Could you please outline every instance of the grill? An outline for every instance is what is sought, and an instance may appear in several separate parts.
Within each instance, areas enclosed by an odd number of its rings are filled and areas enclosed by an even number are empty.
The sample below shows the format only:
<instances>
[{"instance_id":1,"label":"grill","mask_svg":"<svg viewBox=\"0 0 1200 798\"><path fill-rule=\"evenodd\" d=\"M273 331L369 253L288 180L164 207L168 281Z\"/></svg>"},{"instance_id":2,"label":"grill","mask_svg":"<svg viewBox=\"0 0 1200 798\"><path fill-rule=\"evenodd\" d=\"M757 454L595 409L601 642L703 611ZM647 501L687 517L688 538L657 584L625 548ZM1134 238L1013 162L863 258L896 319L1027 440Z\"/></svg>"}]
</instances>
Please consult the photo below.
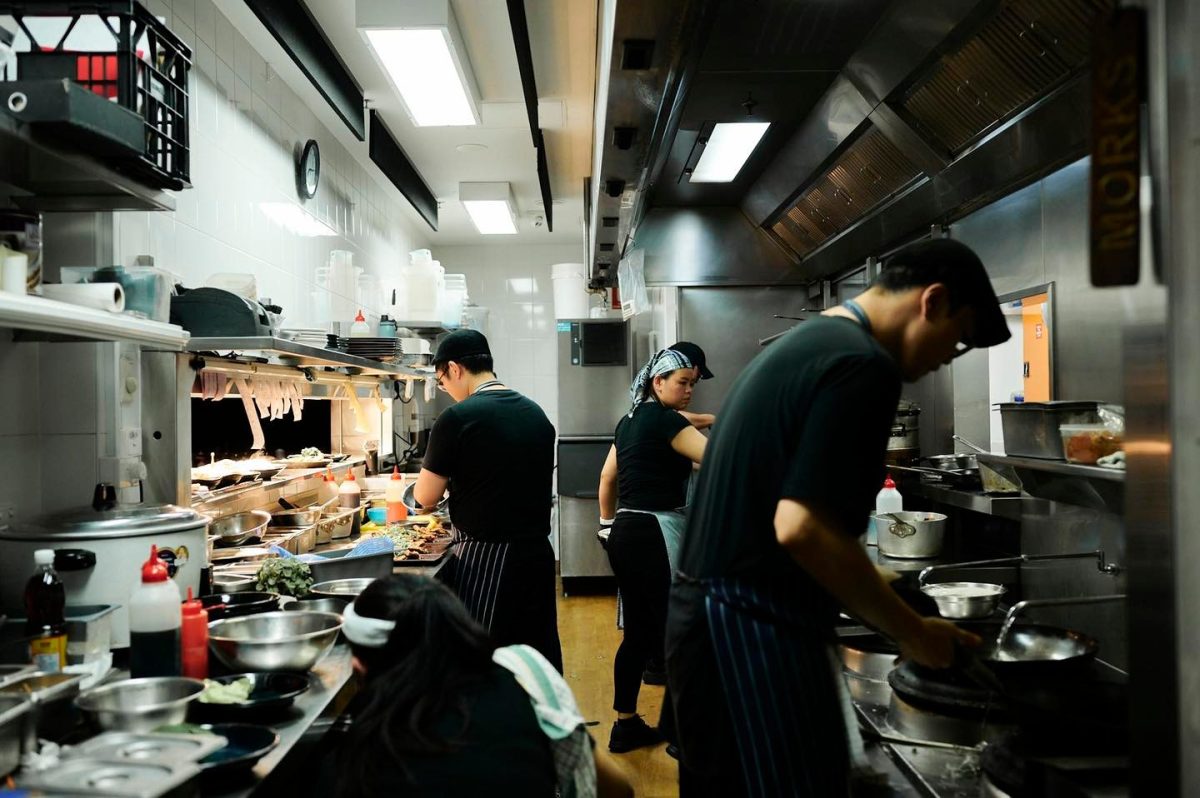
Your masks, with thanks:
<instances>
[{"instance_id":1,"label":"grill","mask_svg":"<svg viewBox=\"0 0 1200 798\"><path fill-rule=\"evenodd\" d=\"M942 57L911 89L901 104L907 115L922 132L939 142L947 151L956 155L996 126L1025 108L1038 98L1087 67L1090 60L1091 31L1098 15L1113 10L1115 0L1008 0L983 26L978 33L956 50Z\"/></svg>"},{"instance_id":2,"label":"grill","mask_svg":"<svg viewBox=\"0 0 1200 798\"><path fill-rule=\"evenodd\" d=\"M920 174L920 169L874 126L869 126L837 159L832 166L810 185L772 228L785 244L802 257L888 199Z\"/></svg>"}]
</instances>

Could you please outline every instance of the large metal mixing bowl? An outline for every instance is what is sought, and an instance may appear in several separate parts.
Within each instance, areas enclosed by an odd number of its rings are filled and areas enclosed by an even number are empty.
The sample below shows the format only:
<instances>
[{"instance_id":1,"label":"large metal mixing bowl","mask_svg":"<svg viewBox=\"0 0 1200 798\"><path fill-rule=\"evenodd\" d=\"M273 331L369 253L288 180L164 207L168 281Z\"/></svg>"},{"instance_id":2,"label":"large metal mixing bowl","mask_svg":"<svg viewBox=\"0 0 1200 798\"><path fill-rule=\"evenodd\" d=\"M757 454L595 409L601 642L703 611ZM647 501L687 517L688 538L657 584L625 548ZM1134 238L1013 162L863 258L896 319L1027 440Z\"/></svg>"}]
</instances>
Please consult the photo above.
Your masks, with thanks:
<instances>
[{"instance_id":1,"label":"large metal mixing bowl","mask_svg":"<svg viewBox=\"0 0 1200 798\"><path fill-rule=\"evenodd\" d=\"M353 597L343 597L339 598L328 598L306 599L291 602L284 607L284 611L293 612L323 612L341 615Z\"/></svg>"},{"instance_id":2,"label":"large metal mixing bowl","mask_svg":"<svg viewBox=\"0 0 1200 798\"><path fill-rule=\"evenodd\" d=\"M201 680L178 677L150 677L122 681L95 688L80 695L75 702L85 715L102 729L133 732L149 732L160 726L184 722L190 702L198 698L205 688Z\"/></svg>"},{"instance_id":3,"label":"large metal mixing bowl","mask_svg":"<svg viewBox=\"0 0 1200 798\"><path fill-rule=\"evenodd\" d=\"M234 671L308 671L333 646L342 624L341 615L322 612L291 612L279 611L217 621L209 624L210 649L221 662Z\"/></svg>"},{"instance_id":4,"label":"large metal mixing bowl","mask_svg":"<svg viewBox=\"0 0 1200 798\"><path fill-rule=\"evenodd\" d=\"M987 618L994 613L1002 596L1006 593L1006 588L1000 584L977 582L963 582L959 581L923 585L920 590L936 603L939 613L943 618L962 619Z\"/></svg>"},{"instance_id":5,"label":"large metal mixing bowl","mask_svg":"<svg viewBox=\"0 0 1200 798\"><path fill-rule=\"evenodd\" d=\"M376 578L348 578L319 582L310 587L309 594L316 597L340 599L346 602L351 602L371 584Z\"/></svg>"},{"instance_id":6,"label":"large metal mixing bowl","mask_svg":"<svg viewBox=\"0 0 1200 798\"><path fill-rule=\"evenodd\" d=\"M234 546L239 545L253 538L261 539L264 530L271 520L271 514L257 509L220 518L210 524L210 533L216 537L219 544Z\"/></svg>"}]
</instances>

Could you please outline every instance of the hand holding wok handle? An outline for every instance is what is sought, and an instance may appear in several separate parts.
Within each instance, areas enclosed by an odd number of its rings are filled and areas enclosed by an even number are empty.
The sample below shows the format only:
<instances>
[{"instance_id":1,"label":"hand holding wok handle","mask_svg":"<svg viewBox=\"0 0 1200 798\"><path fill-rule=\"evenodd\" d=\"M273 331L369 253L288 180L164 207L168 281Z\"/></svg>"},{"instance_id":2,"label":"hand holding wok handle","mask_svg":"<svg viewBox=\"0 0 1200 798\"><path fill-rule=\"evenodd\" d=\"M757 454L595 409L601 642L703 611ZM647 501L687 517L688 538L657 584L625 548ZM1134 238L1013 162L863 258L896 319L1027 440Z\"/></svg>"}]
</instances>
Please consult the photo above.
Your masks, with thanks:
<instances>
[{"instance_id":1,"label":"hand holding wok handle","mask_svg":"<svg viewBox=\"0 0 1200 798\"><path fill-rule=\"evenodd\" d=\"M902 657L929 668L942 669L954 665L958 657L958 652L964 648L972 649L979 646L981 642L980 637L941 618L924 617L911 633L898 640Z\"/></svg>"},{"instance_id":2,"label":"hand holding wok handle","mask_svg":"<svg viewBox=\"0 0 1200 798\"><path fill-rule=\"evenodd\" d=\"M1101 549L1082 552L1076 552L1056 554L1027 555L1023 554L1010 557L940 564L926 567L918 575L918 585L924 585L928 576L935 571L960 568L998 565L1014 565L1028 562L1065 559L1086 559L1095 558L1097 562L1097 569L1101 572L1111 575L1118 575L1122 570L1121 566L1107 561L1105 552Z\"/></svg>"}]
</instances>

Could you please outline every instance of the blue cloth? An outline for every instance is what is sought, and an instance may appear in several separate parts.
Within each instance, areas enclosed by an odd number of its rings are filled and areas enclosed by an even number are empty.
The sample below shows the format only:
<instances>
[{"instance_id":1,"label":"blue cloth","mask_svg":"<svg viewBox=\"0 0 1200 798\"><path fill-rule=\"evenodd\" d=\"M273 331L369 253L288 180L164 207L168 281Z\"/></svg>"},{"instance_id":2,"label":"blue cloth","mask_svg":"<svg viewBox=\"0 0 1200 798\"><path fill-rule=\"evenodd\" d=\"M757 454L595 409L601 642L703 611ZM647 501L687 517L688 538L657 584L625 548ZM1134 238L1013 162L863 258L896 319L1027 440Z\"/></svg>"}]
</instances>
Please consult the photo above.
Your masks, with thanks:
<instances>
[{"instance_id":1,"label":"blue cloth","mask_svg":"<svg viewBox=\"0 0 1200 798\"><path fill-rule=\"evenodd\" d=\"M394 553L395 544L390 538L379 536L362 539L340 559L348 559L376 555L386 552ZM306 563L323 562L329 558L321 554L305 554L298 557L276 545L271 545L268 550L274 555L284 558L294 558Z\"/></svg>"}]
</instances>

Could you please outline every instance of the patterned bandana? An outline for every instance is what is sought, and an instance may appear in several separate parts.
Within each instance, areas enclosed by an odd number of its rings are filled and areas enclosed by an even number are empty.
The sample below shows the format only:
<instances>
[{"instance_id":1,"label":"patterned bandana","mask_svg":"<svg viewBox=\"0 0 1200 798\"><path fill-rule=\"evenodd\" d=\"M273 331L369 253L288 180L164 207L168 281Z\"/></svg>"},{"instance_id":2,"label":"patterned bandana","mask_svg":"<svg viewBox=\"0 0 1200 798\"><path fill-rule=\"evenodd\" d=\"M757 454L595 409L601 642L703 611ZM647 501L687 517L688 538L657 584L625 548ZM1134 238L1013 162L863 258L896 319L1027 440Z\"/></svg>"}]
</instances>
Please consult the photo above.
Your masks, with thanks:
<instances>
[{"instance_id":1,"label":"patterned bandana","mask_svg":"<svg viewBox=\"0 0 1200 798\"><path fill-rule=\"evenodd\" d=\"M647 385L651 383L654 377L669 373L678 369L690 369L694 367L690 360L680 352L670 349L663 349L654 354L640 371L631 385L629 393L631 402L631 407L627 416L631 417L639 404L643 401L648 401L653 395L647 399L643 399Z\"/></svg>"}]
</instances>

